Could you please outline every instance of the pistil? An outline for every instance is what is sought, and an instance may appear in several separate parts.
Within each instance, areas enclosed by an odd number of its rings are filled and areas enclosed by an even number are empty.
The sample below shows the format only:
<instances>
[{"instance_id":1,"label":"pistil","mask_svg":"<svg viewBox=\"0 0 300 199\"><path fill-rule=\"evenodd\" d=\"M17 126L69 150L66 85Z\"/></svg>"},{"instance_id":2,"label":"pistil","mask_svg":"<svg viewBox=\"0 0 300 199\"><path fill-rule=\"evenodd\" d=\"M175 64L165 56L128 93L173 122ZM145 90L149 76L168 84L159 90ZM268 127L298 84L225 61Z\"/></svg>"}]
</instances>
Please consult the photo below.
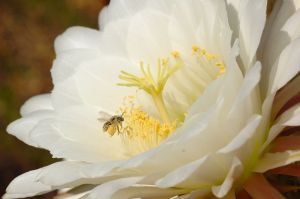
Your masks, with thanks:
<instances>
[{"instance_id":1,"label":"pistil","mask_svg":"<svg viewBox=\"0 0 300 199\"><path fill-rule=\"evenodd\" d=\"M143 90L149 94L152 98L157 110L160 115L161 119L164 123L170 123L170 120L168 112L164 102L163 95L163 91L168 79L183 65L183 63L178 56L180 54L176 54L177 56L175 60L175 64L171 66L169 59L158 59L157 68L157 76L155 80L149 64L146 69L143 62L140 63L140 69L143 75L140 77L124 71L121 71L119 78L127 82L128 83L123 83L117 84L121 86L136 87Z\"/></svg>"}]
</instances>

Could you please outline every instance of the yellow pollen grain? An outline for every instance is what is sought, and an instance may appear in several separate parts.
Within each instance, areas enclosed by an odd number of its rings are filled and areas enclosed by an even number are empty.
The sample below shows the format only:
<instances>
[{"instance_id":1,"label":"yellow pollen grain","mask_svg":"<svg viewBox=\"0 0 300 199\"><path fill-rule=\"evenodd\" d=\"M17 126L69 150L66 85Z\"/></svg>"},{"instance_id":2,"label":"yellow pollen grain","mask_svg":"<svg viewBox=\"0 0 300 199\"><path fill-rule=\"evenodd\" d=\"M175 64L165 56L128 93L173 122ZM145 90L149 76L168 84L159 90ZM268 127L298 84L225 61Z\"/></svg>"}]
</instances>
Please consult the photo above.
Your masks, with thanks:
<instances>
[{"instance_id":1,"label":"yellow pollen grain","mask_svg":"<svg viewBox=\"0 0 300 199\"><path fill-rule=\"evenodd\" d=\"M208 60L210 61L217 58L216 57L215 55L210 53L206 53L206 55L205 55Z\"/></svg>"},{"instance_id":2,"label":"yellow pollen grain","mask_svg":"<svg viewBox=\"0 0 300 199\"><path fill-rule=\"evenodd\" d=\"M180 53L178 51L174 51L171 53L174 58L176 59L180 57Z\"/></svg>"},{"instance_id":3,"label":"yellow pollen grain","mask_svg":"<svg viewBox=\"0 0 300 199\"><path fill-rule=\"evenodd\" d=\"M224 74L226 71L226 69L224 63L221 61L216 62L215 64L219 69L219 76Z\"/></svg>"},{"instance_id":4,"label":"yellow pollen grain","mask_svg":"<svg viewBox=\"0 0 300 199\"><path fill-rule=\"evenodd\" d=\"M207 51L205 49L201 49L200 51L200 55L204 55L202 56L206 55Z\"/></svg>"},{"instance_id":5,"label":"yellow pollen grain","mask_svg":"<svg viewBox=\"0 0 300 199\"><path fill-rule=\"evenodd\" d=\"M162 123L158 120L151 117L143 111L141 107L133 107L131 108L125 112L124 117L124 126L123 134L124 134L130 139L142 139L147 142L151 141L154 137L156 141L164 139L168 137L175 129L176 125L173 123ZM158 144L158 142L155 143Z\"/></svg>"},{"instance_id":6,"label":"yellow pollen grain","mask_svg":"<svg viewBox=\"0 0 300 199\"><path fill-rule=\"evenodd\" d=\"M197 54L198 53L200 49L197 45L193 45L192 47L192 51L193 55Z\"/></svg>"},{"instance_id":7,"label":"yellow pollen grain","mask_svg":"<svg viewBox=\"0 0 300 199\"><path fill-rule=\"evenodd\" d=\"M169 65L169 59L167 58L162 58L161 61L162 66L166 66Z\"/></svg>"},{"instance_id":8,"label":"yellow pollen grain","mask_svg":"<svg viewBox=\"0 0 300 199\"><path fill-rule=\"evenodd\" d=\"M121 139L128 151L129 155L134 155L148 150L158 145L169 136L175 130L177 126L177 122L168 123L164 123L159 120L154 118L150 116L142 110L142 107L136 107L129 97L124 98L124 103L120 110L123 114L124 121L122 127L120 135Z\"/></svg>"}]
</instances>

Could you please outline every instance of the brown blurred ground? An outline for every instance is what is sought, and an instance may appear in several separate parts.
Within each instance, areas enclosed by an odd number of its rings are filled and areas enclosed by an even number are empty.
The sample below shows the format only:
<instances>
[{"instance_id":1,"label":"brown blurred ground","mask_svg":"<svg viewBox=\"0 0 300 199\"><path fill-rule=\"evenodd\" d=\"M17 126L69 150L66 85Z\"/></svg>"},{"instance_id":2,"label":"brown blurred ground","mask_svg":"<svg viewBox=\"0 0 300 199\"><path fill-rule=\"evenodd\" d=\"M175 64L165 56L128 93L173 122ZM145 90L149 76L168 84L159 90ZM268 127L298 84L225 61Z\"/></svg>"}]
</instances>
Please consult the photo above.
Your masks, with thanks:
<instances>
[{"instance_id":1,"label":"brown blurred ground","mask_svg":"<svg viewBox=\"0 0 300 199\"><path fill-rule=\"evenodd\" d=\"M44 166L54 161L47 151L40 150L26 145L15 138L7 134L5 129L8 124L19 117L19 108L28 98L34 95L51 91L52 86L50 74L51 63L55 56L53 49L53 42L56 36L61 33L70 26L79 25L97 28L98 11L107 3L107 0L13 0L0 1L0 198L9 182L15 177L24 172ZM51 193L45 196L35 198L52 198Z\"/></svg>"}]
</instances>

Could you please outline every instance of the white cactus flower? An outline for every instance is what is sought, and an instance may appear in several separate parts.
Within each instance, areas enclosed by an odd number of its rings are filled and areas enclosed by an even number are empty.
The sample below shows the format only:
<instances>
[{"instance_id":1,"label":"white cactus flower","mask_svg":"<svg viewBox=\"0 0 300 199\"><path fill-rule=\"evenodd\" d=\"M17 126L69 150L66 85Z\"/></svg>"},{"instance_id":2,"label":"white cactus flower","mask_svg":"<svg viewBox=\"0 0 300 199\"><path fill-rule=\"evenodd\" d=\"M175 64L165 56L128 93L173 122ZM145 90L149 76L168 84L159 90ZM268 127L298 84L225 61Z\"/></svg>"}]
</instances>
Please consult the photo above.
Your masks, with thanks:
<instances>
[{"instance_id":1,"label":"white cactus flower","mask_svg":"<svg viewBox=\"0 0 300 199\"><path fill-rule=\"evenodd\" d=\"M111 0L110 5L99 14L100 30L73 26L55 40L56 58L51 69L54 87L50 94L39 95L28 100L21 109L21 118L8 125L8 132L31 146L47 149L56 158L63 158L60 162L23 174L12 181L3 198L18 198L34 196L54 190L67 189L65 196L75 198L119 199L134 198L197 198L201 197L222 198L239 198L238 191L244 190L255 199L261 193L251 185L251 179L263 184L264 176L259 174L300 160L300 144L292 146L290 137L278 141L285 144L285 148L271 151L270 146L283 147L276 140L286 127L292 128L300 125L300 106L296 103L286 108L288 102L299 93L300 49L300 2L295 0L276 1L271 13L267 15L267 0ZM281 194L270 186L270 193L280 199Z\"/></svg>"}]
</instances>

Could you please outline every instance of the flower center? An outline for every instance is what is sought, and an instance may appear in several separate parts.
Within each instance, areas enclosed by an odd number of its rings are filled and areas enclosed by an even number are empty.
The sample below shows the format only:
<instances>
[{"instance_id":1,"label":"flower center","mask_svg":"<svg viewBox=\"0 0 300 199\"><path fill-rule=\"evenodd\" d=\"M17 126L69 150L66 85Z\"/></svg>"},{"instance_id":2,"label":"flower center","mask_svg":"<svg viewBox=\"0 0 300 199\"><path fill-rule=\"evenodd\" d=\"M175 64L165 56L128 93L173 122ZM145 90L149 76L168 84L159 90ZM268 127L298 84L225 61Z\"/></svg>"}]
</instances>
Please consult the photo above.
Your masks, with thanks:
<instances>
[{"instance_id":1,"label":"flower center","mask_svg":"<svg viewBox=\"0 0 300 199\"><path fill-rule=\"evenodd\" d=\"M127 151L128 155L132 156L137 154L148 150L158 145L164 140L175 130L177 126L177 122L167 123L163 123L156 119L150 116L142 110L141 106L136 107L133 102L134 97L128 97L127 103L122 107L121 106L120 110L123 114L124 121L123 126L124 126L121 130L120 136L121 136L124 145Z\"/></svg>"},{"instance_id":2,"label":"flower center","mask_svg":"<svg viewBox=\"0 0 300 199\"><path fill-rule=\"evenodd\" d=\"M225 73L225 67L223 62L218 59L216 55L212 54L197 46L193 46L191 58L193 61L183 59L178 51L173 51L170 57L158 59L156 68L155 68L149 64L145 65L144 62L140 62L140 67L141 75L136 75L123 71L122 70L118 78L125 81L117 85L121 86L136 87L144 91L150 95L152 99L160 118L154 118L144 112L141 106L135 106L134 102L134 97L126 97L123 105L120 110L124 119L123 124L121 126L119 135L128 151L129 155L134 155L148 150L160 144L164 140L184 121L184 117L171 120L170 113L172 113L173 109L167 108L163 94L167 81L179 71L183 71L182 74L186 74L183 70L189 70L189 67L193 67L194 71L198 71L199 75L198 82L201 77L206 77L205 86ZM200 90L206 89L202 86ZM153 70L157 71L154 74ZM200 92L197 97L199 97Z\"/></svg>"}]
</instances>

